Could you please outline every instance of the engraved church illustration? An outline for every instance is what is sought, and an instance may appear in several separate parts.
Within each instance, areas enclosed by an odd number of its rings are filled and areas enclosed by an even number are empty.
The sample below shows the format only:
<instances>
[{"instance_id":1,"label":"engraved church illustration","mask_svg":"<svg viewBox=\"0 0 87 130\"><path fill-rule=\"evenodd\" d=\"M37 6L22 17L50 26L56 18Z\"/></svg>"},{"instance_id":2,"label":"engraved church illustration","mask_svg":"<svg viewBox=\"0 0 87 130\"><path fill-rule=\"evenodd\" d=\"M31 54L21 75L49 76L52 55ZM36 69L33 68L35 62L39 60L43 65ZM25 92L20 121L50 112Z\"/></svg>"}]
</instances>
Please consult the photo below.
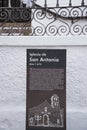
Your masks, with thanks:
<instances>
[{"instance_id":1,"label":"engraved church illustration","mask_svg":"<svg viewBox=\"0 0 87 130\"><path fill-rule=\"evenodd\" d=\"M50 103L46 100L40 104L31 108L29 108L29 126L34 126L49 127L61 127L61 129L64 125L64 109L62 108L60 108L59 96L57 94L53 94L50 98Z\"/></svg>"}]
</instances>

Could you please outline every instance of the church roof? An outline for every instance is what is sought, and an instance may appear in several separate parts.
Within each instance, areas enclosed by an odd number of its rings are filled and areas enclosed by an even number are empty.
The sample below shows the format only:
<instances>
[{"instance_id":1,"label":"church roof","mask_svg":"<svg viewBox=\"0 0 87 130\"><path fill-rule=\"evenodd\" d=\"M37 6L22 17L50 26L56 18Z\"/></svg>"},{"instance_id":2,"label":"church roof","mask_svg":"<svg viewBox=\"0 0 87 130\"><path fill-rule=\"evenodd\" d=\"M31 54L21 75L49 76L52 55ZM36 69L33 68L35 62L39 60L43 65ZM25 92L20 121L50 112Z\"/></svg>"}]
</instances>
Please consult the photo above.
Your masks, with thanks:
<instances>
[{"instance_id":1,"label":"church roof","mask_svg":"<svg viewBox=\"0 0 87 130\"><path fill-rule=\"evenodd\" d=\"M32 114L34 113L39 114L44 111L44 108L47 107L47 110L50 111L52 110L50 103L46 100L44 102L36 106L29 109L29 113L33 113Z\"/></svg>"}]
</instances>

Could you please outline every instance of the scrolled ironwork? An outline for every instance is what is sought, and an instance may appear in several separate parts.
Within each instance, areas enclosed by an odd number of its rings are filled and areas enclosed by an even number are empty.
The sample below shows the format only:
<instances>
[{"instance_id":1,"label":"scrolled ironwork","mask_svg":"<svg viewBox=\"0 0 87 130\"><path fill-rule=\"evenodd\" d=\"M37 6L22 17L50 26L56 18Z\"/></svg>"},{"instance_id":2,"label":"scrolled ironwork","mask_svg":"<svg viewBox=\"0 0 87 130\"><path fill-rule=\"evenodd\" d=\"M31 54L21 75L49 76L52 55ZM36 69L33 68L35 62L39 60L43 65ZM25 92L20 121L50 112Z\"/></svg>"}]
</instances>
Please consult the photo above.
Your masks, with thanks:
<instances>
[{"instance_id":1,"label":"scrolled ironwork","mask_svg":"<svg viewBox=\"0 0 87 130\"><path fill-rule=\"evenodd\" d=\"M69 34L69 30L68 25L62 25L64 26L59 26L58 30L58 34L61 36L67 36Z\"/></svg>"},{"instance_id":2,"label":"scrolled ironwork","mask_svg":"<svg viewBox=\"0 0 87 130\"><path fill-rule=\"evenodd\" d=\"M20 9L14 8L11 10L11 20L14 21L18 21L21 17L21 11L18 10ZM10 14L9 16L9 21L10 19Z\"/></svg>"},{"instance_id":3,"label":"scrolled ironwork","mask_svg":"<svg viewBox=\"0 0 87 130\"><path fill-rule=\"evenodd\" d=\"M43 36L45 33L45 28L42 26L37 26L34 31L36 37L37 36Z\"/></svg>"},{"instance_id":4,"label":"scrolled ironwork","mask_svg":"<svg viewBox=\"0 0 87 130\"><path fill-rule=\"evenodd\" d=\"M30 9L23 9L21 13L21 16L22 20L26 22L27 20L28 22L31 21L31 13Z\"/></svg>"},{"instance_id":5,"label":"scrolled ironwork","mask_svg":"<svg viewBox=\"0 0 87 130\"><path fill-rule=\"evenodd\" d=\"M75 8L77 7L73 8L70 10L70 16L73 18L81 17L82 16L82 12L81 8Z\"/></svg>"},{"instance_id":6,"label":"scrolled ironwork","mask_svg":"<svg viewBox=\"0 0 87 130\"><path fill-rule=\"evenodd\" d=\"M87 9L86 6L83 10L83 17L87 17Z\"/></svg>"},{"instance_id":7,"label":"scrolled ironwork","mask_svg":"<svg viewBox=\"0 0 87 130\"><path fill-rule=\"evenodd\" d=\"M70 12L68 8L60 8L58 11L58 15L62 17L63 18L65 18L69 17Z\"/></svg>"},{"instance_id":8,"label":"scrolled ironwork","mask_svg":"<svg viewBox=\"0 0 87 130\"><path fill-rule=\"evenodd\" d=\"M84 27L83 25L83 34L86 35L87 35L87 23Z\"/></svg>"},{"instance_id":9,"label":"scrolled ironwork","mask_svg":"<svg viewBox=\"0 0 87 130\"><path fill-rule=\"evenodd\" d=\"M46 17L46 13L42 10L40 9L36 9L34 12L34 19L41 20L42 20Z\"/></svg>"},{"instance_id":10,"label":"scrolled ironwork","mask_svg":"<svg viewBox=\"0 0 87 130\"><path fill-rule=\"evenodd\" d=\"M51 12L52 12L57 15L57 13L55 9L49 9L50 12L47 13L45 11L46 17L47 19L51 20L55 18L53 14Z\"/></svg>"},{"instance_id":11,"label":"scrolled ironwork","mask_svg":"<svg viewBox=\"0 0 87 130\"><path fill-rule=\"evenodd\" d=\"M12 32L12 36L20 36L22 33L22 31L20 27L17 27L13 26L12 29L11 34Z\"/></svg>"},{"instance_id":12,"label":"scrolled ironwork","mask_svg":"<svg viewBox=\"0 0 87 130\"><path fill-rule=\"evenodd\" d=\"M74 35L81 35L82 33L82 27L80 25L74 24L76 25L72 25L71 28L71 34Z\"/></svg>"},{"instance_id":13,"label":"scrolled ironwork","mask_svg":"<svg viewBox=\"0 0 87 130\"><path fill-rule=\"evenodd\" d=\"M49 25L48 27L47 25L46 32L48 36L53 36L57 35L58 31L57 27L54 25Z\"/></svg>"},{"instance_id":14,"label":"scrolled ironwork","mask_svg":"<svg viewBox=\"0 0 87 130\"><path fill-rule=\"evenodd\" d=\"M64 7L60 7L59 5L59 1L56 2L58 2L56 6L57 7L50 7L44 6L46 7L41 7L38 5L37 5L34 3L33 7L29 8L17 7L10 8L6 7L1 7L0 10L0 36L4 35L15 36L25 35L32 36L46 36L44 35L53 36L61 36L66 35L64 36L71 35L87 35L87 7L83 1L84 6L72 6L72 3L70 6Z\"/></svg>"},{"instance_id":15,"label":"scrolled ironwork","mask_svg":"<svg viewBox=\"0 0 87 130\"><path fill-rule=\"evenodd\" d=\"M6 9L0 8L0 22L4 22L8 21L10 13L8 9Z\"/></svg>"},{"instance_id":16,"label":"scrolled ironwork","mask_svg":"<svg viewBox=\"0 0 87 130\"><path fill-rule=\"evenodd\" d=\"M1 36L10 36L8 35L12 34L11 27L8 28L6 25L3 25L1 30L0 31Z\"/></svg>"}]
</instances>

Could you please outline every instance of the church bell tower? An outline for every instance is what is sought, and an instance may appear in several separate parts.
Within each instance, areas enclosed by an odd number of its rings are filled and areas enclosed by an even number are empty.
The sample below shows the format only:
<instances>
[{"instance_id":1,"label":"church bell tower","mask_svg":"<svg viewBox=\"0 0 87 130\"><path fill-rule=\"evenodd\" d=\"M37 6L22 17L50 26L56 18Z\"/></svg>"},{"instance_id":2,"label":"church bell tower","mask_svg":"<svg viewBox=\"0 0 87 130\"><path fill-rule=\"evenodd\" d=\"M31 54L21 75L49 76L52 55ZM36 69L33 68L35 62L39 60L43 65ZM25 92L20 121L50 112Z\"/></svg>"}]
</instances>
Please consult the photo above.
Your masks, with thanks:
<instances>
[{"instance_id":1,"label":"church bell tower","mask_svg":"<svg viewBox=\"0 0 87 130\"><path fill-rule=\"evenodd\" d=\"M51 107L54 108L58 108L60 106L59 103L59 96L58 98L57 94L54 94L51 98Z\"/></svg>"}]
</instances>

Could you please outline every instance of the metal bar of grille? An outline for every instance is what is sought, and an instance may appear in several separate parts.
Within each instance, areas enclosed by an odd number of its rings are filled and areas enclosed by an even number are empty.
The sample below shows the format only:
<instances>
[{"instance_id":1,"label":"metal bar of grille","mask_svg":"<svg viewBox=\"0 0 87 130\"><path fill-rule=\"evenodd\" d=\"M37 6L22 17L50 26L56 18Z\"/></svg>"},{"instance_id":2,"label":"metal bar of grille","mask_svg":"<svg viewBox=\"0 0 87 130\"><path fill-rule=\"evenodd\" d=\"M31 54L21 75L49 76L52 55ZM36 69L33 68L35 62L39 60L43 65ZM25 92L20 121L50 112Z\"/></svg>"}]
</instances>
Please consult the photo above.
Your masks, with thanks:
<instances>
[{"instance_id":1,"label":"metal bar of grille","mask_svg":"<svg viewBox=\"0 0 87 130\"><path fill-rule=\"evenodd\" d=\"M82 0L82 1L81 5L84 6L85 5L84 0Z\"/></svg>"},{"instance_id":2,"label":"metal bar of grille","mask_svg":"<svg viewBox=\"0 0 87 130\"><path fill-rule=\"evenodd\" d=\"M56 8L57 7L59 7L59 0L57 0Z\"/></svg>"},{"instance_id":3,"label":"metal bar of grille","mask_svg":"<svg viewBox=\"0 0 87 130\"><path fill-rule=\"evenodd\" d=\"M45 0L44 7L47 7L47 0Z\"/></svg>"},{"instance_id":4,"label":"metal bar of grille","mask_svg":"<svg viewBox=\"0 0 87 130\"><path fill-rule=\"evenodd\" d=\"M72 1L70 0L69 1L69 5L71 8L72 4Z\"/></svg>"}]
</instances>

